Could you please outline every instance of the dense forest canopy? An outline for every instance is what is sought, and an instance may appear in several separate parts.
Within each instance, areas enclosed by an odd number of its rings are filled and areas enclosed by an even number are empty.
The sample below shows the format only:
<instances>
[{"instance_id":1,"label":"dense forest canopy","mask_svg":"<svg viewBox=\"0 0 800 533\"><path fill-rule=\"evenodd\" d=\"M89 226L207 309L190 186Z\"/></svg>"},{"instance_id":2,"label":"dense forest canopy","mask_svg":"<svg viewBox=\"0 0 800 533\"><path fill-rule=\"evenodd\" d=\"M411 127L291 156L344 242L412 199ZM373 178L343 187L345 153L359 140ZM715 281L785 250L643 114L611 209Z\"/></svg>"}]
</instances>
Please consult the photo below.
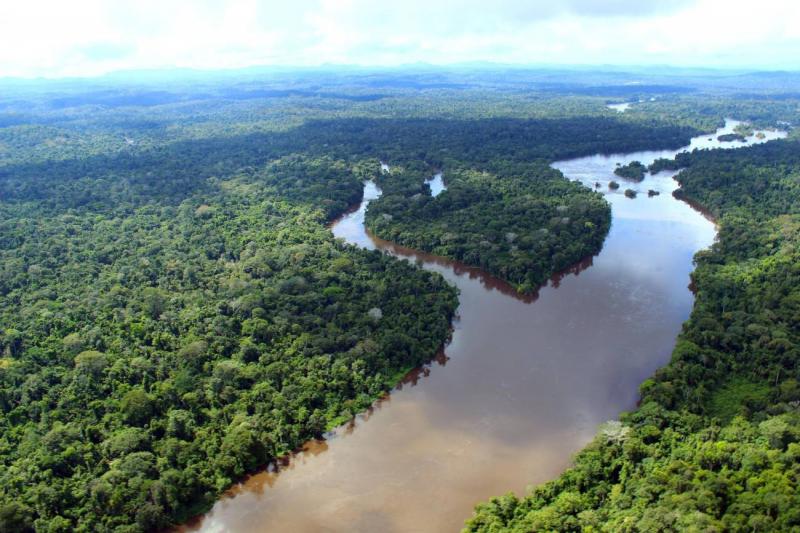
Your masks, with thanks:
<instances>
[{"instance_id":1,"label":"dense forest canopy","mask_svg":"<svg viewBox=\"0 0 800 533\"><path fill-rule=\"evenodd\" d=\"M424 180L425 170L401 168L381 176L378 182L384 192L381 198L371 204L368 212L367 227L381 237L408 246L456 259L470 265L478 266L511 283L521 292L534 291L552 275L599 251L610 224L610 209L602 196L564 178L543 161L517 164L508 161L502 164L487 165L481 170L460 165L446 168L447 190L433 198Z\"/></svg>"},{"instance_id":2,"label":"dense forest canopy","mask_svg":"<svg viewBox=\"0 0 800 533\"><path fill-rule=\"evenodd\" d=\"M643 181L648 168L639 161L634 161L626 165L617 167L613 172L618 176L638 182Z\"/></svg>"},{"instance_id":3,"label":"dense forest canopy","mask_svg":"<svg viewBox=\"0 0 800 533\"><path fill-rule=\"evenodd\" d=\"M376 252L362 251L335 240L325 225L360 199L364 179L377 179L385 194L368 212L368 224L380 235L483 267L513 282L521 290L534 290L550 273L600 249L611 215L603 198L570 182L547 165L555 159L588 154L681 146L695 132L713 130L731 113L757 124L797 120L797 98L763 91L741 100L712 80L693 80L689 91L660 76L633 91L623 90L625 74L511 73L506 76L482 73L251 73L237 75L187 74L178 80L0 81L0 500L0 531L136 531L157 529L205 509L235 480L353 416L390 388L404 372L431 359L448 336L458 297L442 278ZM782 218L764 225L765 253L784 248ZM448 190L433 199L424 179L443 169ZM739 194L753 199L778 197L779 190L743 185ZM605 105L620 100L642 101L621 115ZM740 386L758 397L767 385L754 379ZM708 199L696 198L722 210L735 199ZM392 173L381 174L379 160L390 162ZM672 389L654 380L653 394ZM791 172L782 178L787 189L793 185ZM785 342L768 337L766 347Z\"/></svg>"},{"instance_id":4,"label":"dense forest canopy","mask_svg":"<svg viewBox=\"0 0 800 533\"><path fill-rule=\"evenodd\" d=\"M0 294L3 298L0 385L3 513L19 516L11 529L63 530L154 529L206 505L235 479L354 415L395 383L403 372L432 358L447 335L457 295L442 279L376 253L364 252L336 242L323 224L360 195L360 184L343 162L287 156L251 172L231 169L209 179L201 174L195 191L171 168L172 158L146 164L159 181L147 183L122 183L127 174L106 169L82 178L52 174L38 185L53 194L26 197L18 190L2 207Z\"/></svg>"},{"instance_id":5,"label":"dense forest canopy","mask_svg":"<svg viewBox=\"0 0 800 533\"><path fill-rule=\"evenodd\" d=\"M479 505L466 527L466 531L687 531L794 531L800 528L800 278L800 141L776 141L739 150L698 151L677 156L674 165L684 169L678 176L682 196L710 210L718 218L720 237L714 247L697 255L693 282L697 296L694 311L679 337L670 363L641 385L641 406L601 430L592 444L576 457L575 465L558 479L535 489L522 499L510 494Z\"/></svg>"}]
</instances>

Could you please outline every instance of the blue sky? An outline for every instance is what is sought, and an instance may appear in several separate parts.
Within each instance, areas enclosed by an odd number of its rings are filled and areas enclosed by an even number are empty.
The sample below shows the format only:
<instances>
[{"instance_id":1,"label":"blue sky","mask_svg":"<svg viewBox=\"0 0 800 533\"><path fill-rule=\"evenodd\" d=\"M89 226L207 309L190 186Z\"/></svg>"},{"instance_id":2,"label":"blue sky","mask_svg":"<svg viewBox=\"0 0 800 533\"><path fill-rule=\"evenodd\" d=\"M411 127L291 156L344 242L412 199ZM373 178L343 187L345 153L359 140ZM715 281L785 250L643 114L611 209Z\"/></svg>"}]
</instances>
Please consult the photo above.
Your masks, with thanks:
<instances>
[{"instance_id":1,"label":"blue sky","mask_svg":"<svg viewBox=\"0 0 800 533\"><path fill-rule=\"evenodd\" d=\"M606 0L300 0L276 1L240 0L3 0L0 4L0 76L86 76L127 69L181 67L212 69L265 65L312 66L324 64L397 65L418 62L437 64L478 61L524 64L627 65L662 65L800 70L800 4L795 0Z\"/></svg>"}]
</instances>

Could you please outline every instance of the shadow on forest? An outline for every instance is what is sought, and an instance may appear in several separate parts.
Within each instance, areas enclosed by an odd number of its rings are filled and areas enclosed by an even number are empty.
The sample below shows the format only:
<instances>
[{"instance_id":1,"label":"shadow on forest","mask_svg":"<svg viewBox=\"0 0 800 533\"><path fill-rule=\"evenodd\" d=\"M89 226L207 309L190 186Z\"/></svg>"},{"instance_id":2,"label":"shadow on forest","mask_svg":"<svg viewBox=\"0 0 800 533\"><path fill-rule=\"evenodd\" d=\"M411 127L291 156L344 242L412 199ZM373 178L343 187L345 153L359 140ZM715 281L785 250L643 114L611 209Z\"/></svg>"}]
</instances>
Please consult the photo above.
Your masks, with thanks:
<instances>
[{"instance_id":1,"label":"shadow on forest","mask_svg":"<svg viewBox=\"0 0 800 533\"><path fill-rule=\"evenodd\" d=\"M160 196L162 205L177 204L192 195L213 188L207 178L250 173L270 161L286 155L299 153L311 157L329 156L346 160L380 157L385 160L418 160L437 166L450 156L479 169L497 160L526 161L537 159L550 161L597 153L614 153L656 147L668 148L681 146L696 132L692 128L632 123L609 117L582 117L557 119L527 119L495 118L471 120L346 118L333 120L313 120L285 132L236 134L226 137L178 141L149 149L126 147L112 155L97 155L57 161L9 164L0 168L0 196L6 202L34 200L43 201L51 209L87 208L105 210L118 203L134 207L151 203L154 195Z\"/></svg>"}]
</instances>

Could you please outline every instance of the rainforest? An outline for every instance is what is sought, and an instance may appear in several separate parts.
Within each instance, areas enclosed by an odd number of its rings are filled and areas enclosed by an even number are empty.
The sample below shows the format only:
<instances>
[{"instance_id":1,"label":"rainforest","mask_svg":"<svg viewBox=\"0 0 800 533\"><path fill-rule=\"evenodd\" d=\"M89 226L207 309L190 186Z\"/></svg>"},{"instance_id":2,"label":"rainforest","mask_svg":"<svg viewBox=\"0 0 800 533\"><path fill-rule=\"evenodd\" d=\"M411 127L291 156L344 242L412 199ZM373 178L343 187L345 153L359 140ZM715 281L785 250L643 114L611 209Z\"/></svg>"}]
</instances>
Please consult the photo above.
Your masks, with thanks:
<instances>
[{"instance_id":1,"label":"rainforest","mask_svg":"<svg viewBox=\"0 0 800 533\"><path fill-rule=\"evenodd\" d=\"M409 69L246 70L234 75L181 73L137 79L98 77L91 81L0 79L0 531L315 531L324 527L365 531L789 531L800 528L800 138L800 79L793 73L720 79L700 72L568 70L554 86L550 70L490 67L441 71Z\"/></svg>"}]
</instances>

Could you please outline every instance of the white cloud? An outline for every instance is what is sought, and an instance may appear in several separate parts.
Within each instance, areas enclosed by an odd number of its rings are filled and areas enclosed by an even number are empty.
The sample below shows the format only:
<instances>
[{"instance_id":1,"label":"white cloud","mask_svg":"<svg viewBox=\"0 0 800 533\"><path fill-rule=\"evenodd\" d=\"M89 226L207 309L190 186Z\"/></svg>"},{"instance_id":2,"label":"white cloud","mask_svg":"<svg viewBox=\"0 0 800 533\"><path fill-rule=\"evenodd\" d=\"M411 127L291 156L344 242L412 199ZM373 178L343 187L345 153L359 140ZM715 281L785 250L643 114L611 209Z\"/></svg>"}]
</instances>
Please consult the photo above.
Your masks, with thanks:
<instances>
[{"instance_id":1,"label":"white cloud","mask_svg":"<svg viewBox=\"0 0 800 533\"><path fill-rule=\"evenodd\" d=\"M761 0L757 3L716 0L645 1L641 0L531 0L317 0L271 1L243 0L71 0L4 0L0 6L0 76L37 76L91 75L118 69L171 67L230 68L261 64L308 65L331 63L381 65L422 61L436 63L483 60L520 63L629 64L667 63L679 65L799 68L795 58L800 57L800 9L794 0Z\"/></svg>"}]
</instances>

